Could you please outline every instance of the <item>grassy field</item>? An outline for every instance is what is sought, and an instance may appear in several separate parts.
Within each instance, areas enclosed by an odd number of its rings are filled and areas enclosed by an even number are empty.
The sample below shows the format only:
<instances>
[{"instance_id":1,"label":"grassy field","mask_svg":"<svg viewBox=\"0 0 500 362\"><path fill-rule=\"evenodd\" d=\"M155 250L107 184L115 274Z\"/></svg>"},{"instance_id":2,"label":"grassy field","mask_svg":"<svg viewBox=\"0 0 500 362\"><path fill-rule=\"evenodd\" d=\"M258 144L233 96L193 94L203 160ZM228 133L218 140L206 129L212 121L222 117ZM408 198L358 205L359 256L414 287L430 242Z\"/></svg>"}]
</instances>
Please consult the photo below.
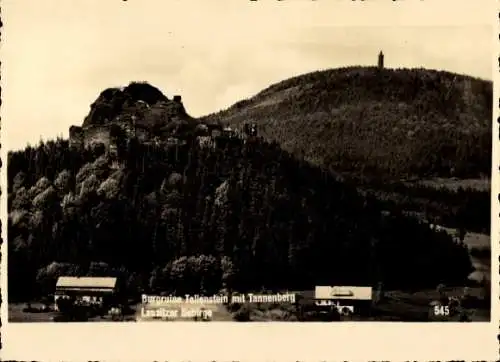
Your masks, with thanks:
<instances>
[{"instance_id":1,"label":"grassy field","mask_svg":"<svg viewBox=\"0 0 500 362\"><path fill-rule=\"evenodd\" d=\"M485 177L485 178L468 179L452 178L437 178L414 181L415 182L404 182L408 186L417 185L421 186L432 187L436 189L444 189L454 191L456 191L460 188L466 189L470 188L479 191L490 191L491 187L491 179Z\"/></svg>"},{"instance_id":2,"label":"grassy field","mask_svg":"<svg viewBox=\"0 0 500 362\"><path fill-rule=\"evenodd\" d=\"M8 321L12 323L25 322L54 322L54 318L60 314L57 312L39 312L31 313L23 312L23 310L26 306L26 303L8 303ZM87 322L108 322L112 321L111 316L107 315L102 318L98 317L90 318ZM31 303L32 308L41 308L44 306L39 303ZM124 321L135 321L134 315L129 317L125 317Z\"/></svg>"},{"instance_id":3,"label":"grassy field","mask_svg":"<svg viewBox=\"0 0 500 362\"><path fill-rule=\"evenodd\" d=\"M391 318L391 320L406 321L458 321L459 315L448 317L434 317L432 309L429 304L434 300L439 299L439 293L435 290L426 290L416 292L394 291L387 292L383 301L374 308L374 319L379 320L386 320L386 318ZM490 310L485 308L483 309L471 309L467 309L467 313L470 317L471 321L478 322L488 322L490 319ZM451 288L447 290L447 296L461 297L464 288ZM478 287L476 288L469 288L469 295L481 298L482 289Z\"/></svg>"},{"instance_id":4,"label":"grassy field","mask_svg":"<svg viewBox=\"0 0 500 362\"><path fill-rule=\"evenodd\" d=\"M8 318L9 322L51 322L53 317L54 317L58 314L53 312L43 313L26 313L21 310L26 307L26 303L8 303ZM32 303L32 307L39 308L43 307L43 305L38 303Z\"/></svg>"}]
</instances>

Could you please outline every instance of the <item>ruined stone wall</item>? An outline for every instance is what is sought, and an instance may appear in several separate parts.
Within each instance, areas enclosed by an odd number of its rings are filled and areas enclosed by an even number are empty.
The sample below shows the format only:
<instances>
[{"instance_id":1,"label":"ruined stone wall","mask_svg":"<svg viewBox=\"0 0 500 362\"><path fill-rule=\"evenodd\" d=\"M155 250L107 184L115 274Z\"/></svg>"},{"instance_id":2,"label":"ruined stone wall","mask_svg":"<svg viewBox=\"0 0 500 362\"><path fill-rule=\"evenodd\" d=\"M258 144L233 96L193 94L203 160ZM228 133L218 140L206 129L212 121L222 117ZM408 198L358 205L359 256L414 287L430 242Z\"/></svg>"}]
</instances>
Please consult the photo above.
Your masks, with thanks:
<instances>
[{"instance_id":1,"label":"ruined stone wall","mask_svg":"<svg viewBox=\"0 0 500 362\"><path fill-rule=\"evenodd\" d=\"M69 132L69 139L71 147L89 147L94 144L101 143L107 147L111 144L110 125L100 125L98 126L89 126L84 128L76 126L71 126ZM124 130L128 137L136 136L139 140L144 142L150 140L152 137L148 130L141 127L135 127L135 131L132 125L125 125Z\"/></svg>"},{"instance_id":2,"label":"ruined stone wall","mask_svg":"<svg viewBox=\"0 0 500 362\"><path fill-rule=\"evenodd\" d=\"M151 140L152 136L146 127L139 125L135 126L128 124L124 125L122 125L128 137L135 137L139 140L142 141L146 141Z\"/></svg>"},{"instance_id":3,"label":"ruined stone wall","mask_svg":"<svg viewBox=\"0 0 500 362\"><path fill-rule=\"evenodd\" d=\"M140 128L137 128L135 132L136 137L141 141L146 141L150 139L151 137L148 131L145 130Z\"/></svg>"},{"instance_id":4,"label":"ruined stone wall","mask_svg":"<svg viewBox=\"0 0 500 362\"><path fill-rule=\"evenodd\" d=\"M110 130L108 126L91 126L84 129L85 134L84 139L84 144L86 148L96 143L102 143L107 146L110 144Z\"/></svg>"},{"instance_id":5,"label":"ruined stone wall","mask_svg":"<svg viewBox=\"0 0 500 362\"><path fill-rule=\"evenodd\" d=\"M75 126L71 126L69 129L69 143L71 147L76 147L78 148L82 146L84 142L84 132L82 128L82 127Z\"/></svg>"},{"instance_id":6,"label":"ruined stone wall","mask_svg":"<svg viewBox=\"0 0 500 362\"><path fill-rule=\"evenodd\" d=\"M108 148L112 143L111 130L113 124L109 124L105 125L92 125L83 127L75 126L71 126L69 131L70 137L70 145L77 147L83 147L87 148L92 146L93 144L102 143ZM126 122L122 120L123 122L119 123L120 127L124 130L125 135L129 138L135 137L141 142L154 142L158 137L148 125L138 123ZM220 135L222 132L217 132L219 127L211 128L214 129L213 135L210 131L209 133L207 126L203 125L198 127L198 130L203 127L203 132L198 132L197 135L201 136ZM173 124L171 126L183 126Z\"/></svg>"}]
</instances>

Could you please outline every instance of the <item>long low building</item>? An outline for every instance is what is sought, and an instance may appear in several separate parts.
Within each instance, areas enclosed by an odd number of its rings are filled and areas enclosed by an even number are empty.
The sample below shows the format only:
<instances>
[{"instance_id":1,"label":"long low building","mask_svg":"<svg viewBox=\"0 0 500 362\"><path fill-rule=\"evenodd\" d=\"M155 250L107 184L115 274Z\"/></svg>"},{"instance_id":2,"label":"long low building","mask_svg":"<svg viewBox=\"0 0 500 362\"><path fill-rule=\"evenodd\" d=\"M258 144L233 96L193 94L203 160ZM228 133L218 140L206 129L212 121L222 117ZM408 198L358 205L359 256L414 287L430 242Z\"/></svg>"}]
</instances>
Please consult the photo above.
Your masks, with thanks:
<instances>
[{"instance_id":1,"label":"long low building","mask_svg":"<svg viewBox=\"0 0 500 362\"><path fill-rule=\"evenodd\" d=\"M372 287L350 286L316 286L314 296L315 304L320 308L329 308L336 306L338 310L341 314L351 314L356 312L356 314L363 314L369 311L372 304Z\"/></svg>"},{"instance_id":2,"label":"long low building","mask_svg":"<svg viewBox=\"0 0 500 362\"><path fill-rule=\"evenodd\" d=\"M55 307L57 311L57 300L60 298L74 298L75 300L85 304L102 305L106 299L110 299L116 295L117 291L117 278L111 277L76 277L60 276L57 281L54 295Z\"/></svg>"},{"instance_id":3,"label":"long low building","mask_svg":"<svg viewBox=\"0 0 500 362\"><path fill-rule=\"evenodd\" d=\"M372 301L372 287L348 286L315 286L315 299L318 300L361 300Z\"/></svg>"}]
</instances>

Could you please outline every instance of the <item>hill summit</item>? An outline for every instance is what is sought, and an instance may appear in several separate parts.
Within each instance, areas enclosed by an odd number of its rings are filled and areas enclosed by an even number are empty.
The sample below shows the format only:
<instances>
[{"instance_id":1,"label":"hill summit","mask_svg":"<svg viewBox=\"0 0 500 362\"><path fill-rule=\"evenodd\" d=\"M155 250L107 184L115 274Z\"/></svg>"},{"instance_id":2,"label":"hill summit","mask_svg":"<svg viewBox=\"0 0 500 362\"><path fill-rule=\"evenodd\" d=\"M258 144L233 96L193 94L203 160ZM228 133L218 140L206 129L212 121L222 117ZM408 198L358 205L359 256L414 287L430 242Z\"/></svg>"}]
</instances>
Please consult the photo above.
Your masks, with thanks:
<instances>
[{"instance_id":1,"label":"hill summit","mask_svg":"<svg viewBox=\"0 0 500 362\"><path fill-rule=\"evenodd\" d=\"M108 88L101 92L95 101L91 104L89 113L84 120L82 126L70 126L70 140L73 145L79 145L83 144L87 146L93 143L102 143L106 145L110 143L113 133L120 132L146 140L161 136L166 131L173 131L177 128L196 123L194 119L188 115L183 105L181 95L175 95L172 99L168 99L160 90L146 82L131 82L128 86L121 88Z\"/></svg>"},{"instance_id":2,"label":"hill summit","mask_svg":"<svg viewBox=\"0 0 500 362\"><path fill-rule=\"evenodd\" d=\"M239 102L223 111L203 117L203 121L218 121L234 127L243 122L255 122L259 128L259 134L268 140L275 140L285 149L309 161L340 173L358 178L375 177L383 179L432 176L472 178L491 173L492 82L448 72L424 69L387 69L379 67L350 67L311 72L272 85L251 98Z\"/></svg>"},{"instance_id":3,"label":"hill summit","mask_svg":"<svg viewBox=\"0 0 500 362\"><path fill-rule=\"evenodd\" d=\"M118 116L124 113L134 113L135 108L147 108L155 105L161 102L168 104L169 100L159 89L147 83L132 82L127 86L123 88L108 88L101 92L97 99L91 104L89 113L83 123L84 128L85 126L104 124L114 119Z\"/></svg>"}]
</instances>

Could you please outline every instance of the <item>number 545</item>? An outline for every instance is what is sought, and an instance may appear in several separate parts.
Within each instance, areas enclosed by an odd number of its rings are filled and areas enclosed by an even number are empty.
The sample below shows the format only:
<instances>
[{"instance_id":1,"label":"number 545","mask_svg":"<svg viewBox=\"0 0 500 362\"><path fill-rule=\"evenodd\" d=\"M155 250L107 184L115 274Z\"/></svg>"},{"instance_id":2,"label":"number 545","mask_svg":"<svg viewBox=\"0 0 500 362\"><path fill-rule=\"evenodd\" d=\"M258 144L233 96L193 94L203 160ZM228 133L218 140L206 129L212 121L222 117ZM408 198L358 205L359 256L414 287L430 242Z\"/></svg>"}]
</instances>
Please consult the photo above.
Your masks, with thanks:
<instances>
[{"instance_id":1,"label":"number 545","mask_svg":"<svg viewBox=\"0 0 500 362\"><path fill-rule=\"evenodd\" d=\"M438 305L434 306L434 315L439 316L448 316L450 313L449 306L441 306Z\"/></svg>"}]
</instances>

